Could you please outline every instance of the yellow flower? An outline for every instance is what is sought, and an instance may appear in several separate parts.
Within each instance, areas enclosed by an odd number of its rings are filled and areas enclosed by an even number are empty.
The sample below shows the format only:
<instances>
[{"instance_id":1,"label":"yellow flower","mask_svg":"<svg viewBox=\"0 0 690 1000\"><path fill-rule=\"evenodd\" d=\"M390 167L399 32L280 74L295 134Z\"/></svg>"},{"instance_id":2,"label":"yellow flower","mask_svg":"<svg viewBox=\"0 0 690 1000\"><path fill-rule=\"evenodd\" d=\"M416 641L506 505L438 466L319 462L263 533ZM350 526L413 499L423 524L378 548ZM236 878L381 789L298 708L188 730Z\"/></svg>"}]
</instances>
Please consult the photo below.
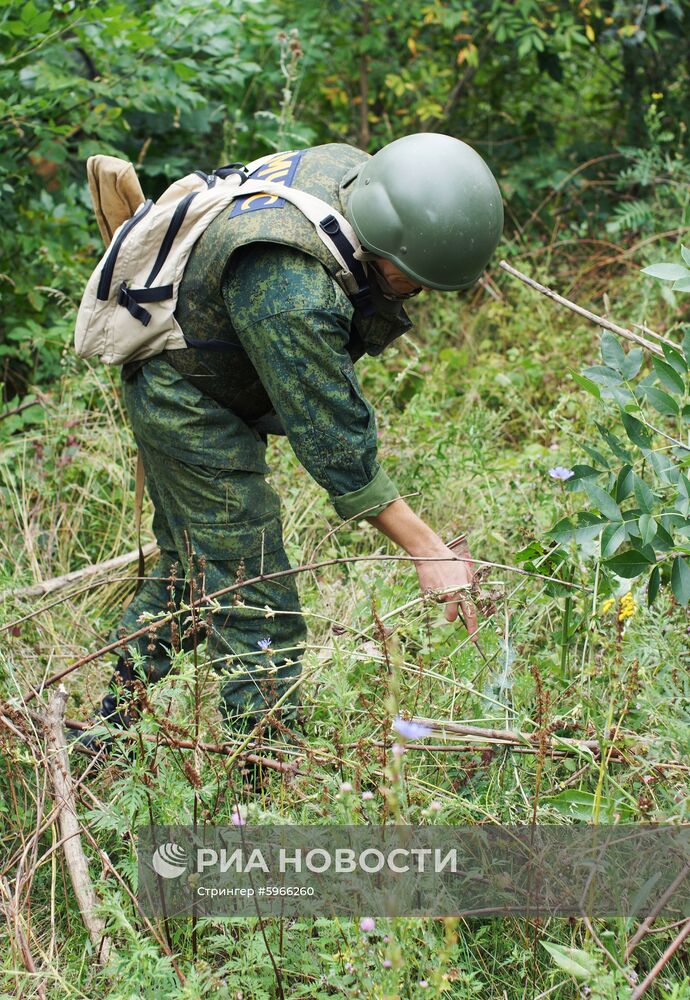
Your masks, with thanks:
<instances>
[{"instance_id":1,"label":"yellow flower","mask_svg":"<svg viewBox=\"0 0 690 1000\"><path fill-rule=\"evenodd\" d=\"M609 598L602 603L600 610L600 615L604 615L608 613L611 609L615 603L614 598Z\"/></svg>"},{"instance_id":2,"label":"yellow flower","mask_svg":"<svg viewBox=\"0 0 690 1000\"><path fill-rule=\"evenodd\" d=\"M631 592L627 592L621 600L618 618L621 622L635 614L637 606L633 596Z\"/></svg>"},{"instance_id":3,"label":"yellow flower","mask_svg":"<svg viewBox=\"0 0 690 1000\"><path fill-rule=\"evenodd\" d=\"M653 92L651 96L653 100L661 100L663 97L663 93L661 92Z\"/></svg>"}]
</instances>

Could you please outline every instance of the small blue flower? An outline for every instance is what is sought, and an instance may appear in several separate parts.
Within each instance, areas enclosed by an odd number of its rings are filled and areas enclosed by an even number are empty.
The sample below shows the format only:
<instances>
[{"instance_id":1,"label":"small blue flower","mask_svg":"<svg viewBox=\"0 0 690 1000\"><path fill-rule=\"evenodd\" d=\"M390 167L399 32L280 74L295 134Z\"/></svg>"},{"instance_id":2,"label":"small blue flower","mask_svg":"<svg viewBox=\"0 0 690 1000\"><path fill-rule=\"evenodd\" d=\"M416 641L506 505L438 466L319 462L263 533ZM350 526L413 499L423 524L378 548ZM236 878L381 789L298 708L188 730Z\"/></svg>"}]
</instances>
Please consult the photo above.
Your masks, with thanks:
<instances>
[{"instance_id":1,"label":"small blue flower","mask_svg":"<svg viewBox=\"0 0 690 1000\"><path fill-rule=\"evenodd\" d=\"M432 735L432 731L423 725L402 718L398 715L392 725L394 730L406 739L411 740L420 739Z\"/></svg>"},{"instance_id":2,"label":"small blue flower","mask_svg":"<svg viewBox=\"0 0 690 1000\"><path fill-rule=\"evenodd\" d=\"M257 644L261 650L266 651L271 647L271 643L272 641L270 637L268 637L259 640Z\"/></svg>"},{"instance_id":3,"label":"small blue flower","mask_svg":"<svg viewBox=\"0 0 690 1000\"><path fill-rule=\"evenodd\" d=\"M574 471L562 466L557 466L549 470L549 475L556 480L564 481L569 479L574 476Z\"/></svg>"}]
</instances>

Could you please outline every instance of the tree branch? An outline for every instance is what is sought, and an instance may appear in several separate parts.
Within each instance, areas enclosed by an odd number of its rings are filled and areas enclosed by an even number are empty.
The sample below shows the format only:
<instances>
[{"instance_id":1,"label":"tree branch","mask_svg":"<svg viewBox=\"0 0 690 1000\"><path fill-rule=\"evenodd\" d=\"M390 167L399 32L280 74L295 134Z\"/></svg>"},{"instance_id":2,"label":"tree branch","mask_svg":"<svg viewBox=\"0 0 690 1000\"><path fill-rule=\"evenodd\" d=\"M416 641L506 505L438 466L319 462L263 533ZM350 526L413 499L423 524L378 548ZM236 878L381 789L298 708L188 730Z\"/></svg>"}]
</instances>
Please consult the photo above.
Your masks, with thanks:
<instances>
[{"instance_id":1,"label":"tree branch","mask_svg":"<svg viewBox=\"0 0 690 1000\"><path fill-rule=\"evenodd\" d=\"M51 696L44 721L47 751L47 761L56 802L59 812L58 819L65 859L82 918L96 953L97 961L102 965L107 964L112 948L112 942L105 932L105 921L94 913L99 901L91 880L80 837L81 829L76 810L76 802L63 726L67 692L61 684Z\"/></svg>"}]
</instances>

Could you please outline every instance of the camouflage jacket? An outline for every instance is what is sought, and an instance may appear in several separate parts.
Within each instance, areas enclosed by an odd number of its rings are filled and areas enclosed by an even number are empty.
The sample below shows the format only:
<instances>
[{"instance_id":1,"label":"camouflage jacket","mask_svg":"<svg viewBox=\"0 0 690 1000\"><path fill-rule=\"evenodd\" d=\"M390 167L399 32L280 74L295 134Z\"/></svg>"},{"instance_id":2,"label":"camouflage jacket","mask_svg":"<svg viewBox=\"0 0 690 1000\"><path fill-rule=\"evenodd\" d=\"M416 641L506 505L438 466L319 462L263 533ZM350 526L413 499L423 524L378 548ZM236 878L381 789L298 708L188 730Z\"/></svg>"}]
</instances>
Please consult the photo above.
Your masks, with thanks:
<instances>
[{"instance_id":1,"label":"camouflage jacket","mask_svg":"<svg viewBox=\"0 0 690 1000\"><path fill-rule=\"evenodd\" d=\"M209 226L190 257L180 289L177 317L187 339L196 346L166 353L167 360L193 384L262 432L286 433L299 460L318 483L327 490L339 515L347 519L367 510L374 515L399 494L377 462L376 422L373 410L361 392L353 365L364 353L377 354L412 325L400 305L384 299L374 287L374 312L355 306L332 278L339 266L294 205L263 195L238 200ZM345 212L349 185L369 155L345 145L333 144L276 157L263 171L272 180L298 185Z\"/></svg>"}]
</instances>

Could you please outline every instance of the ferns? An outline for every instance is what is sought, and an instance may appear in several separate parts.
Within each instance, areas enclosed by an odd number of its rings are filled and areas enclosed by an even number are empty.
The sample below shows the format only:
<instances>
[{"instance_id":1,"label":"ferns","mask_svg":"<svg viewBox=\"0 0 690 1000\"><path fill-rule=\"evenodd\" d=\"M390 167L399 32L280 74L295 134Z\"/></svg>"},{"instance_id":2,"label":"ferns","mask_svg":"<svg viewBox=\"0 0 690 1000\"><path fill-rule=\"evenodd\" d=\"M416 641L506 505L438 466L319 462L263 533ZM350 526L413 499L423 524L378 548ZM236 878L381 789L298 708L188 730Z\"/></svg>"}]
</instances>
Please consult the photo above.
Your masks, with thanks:
<instances>
[{"instance_id":1,"label":"ferns","mask_svg":"<svg viewBox=\"0 0 690 1000\"><path fill-rule=\"evenodd\" d=\"M616 182L616 188L624 193L621 201L613 210L605 229L610 235L617 235L626 231L635 233L658 230L662 218L670 213L669 224L676 224L685 217L688 207L688 190L690 186L690 164L682 158L667 151L656 144L650 148L623 147L620 151L626 156L628 163L619 173Z\"/></svg>"},{"instance_id":2,"label":"ferns","mask_svg":"<svg viewBox=\"0 0 690 1000\"><path fill-rule=\"evenodd\" d=\"M609 234L618 234L623 231L639 232L648 224L652 222L654 217L654 204L650 201L643 199L620 203L614 210L611 218L606 225L606 229Z\"/></svg>"}]
</instances>

